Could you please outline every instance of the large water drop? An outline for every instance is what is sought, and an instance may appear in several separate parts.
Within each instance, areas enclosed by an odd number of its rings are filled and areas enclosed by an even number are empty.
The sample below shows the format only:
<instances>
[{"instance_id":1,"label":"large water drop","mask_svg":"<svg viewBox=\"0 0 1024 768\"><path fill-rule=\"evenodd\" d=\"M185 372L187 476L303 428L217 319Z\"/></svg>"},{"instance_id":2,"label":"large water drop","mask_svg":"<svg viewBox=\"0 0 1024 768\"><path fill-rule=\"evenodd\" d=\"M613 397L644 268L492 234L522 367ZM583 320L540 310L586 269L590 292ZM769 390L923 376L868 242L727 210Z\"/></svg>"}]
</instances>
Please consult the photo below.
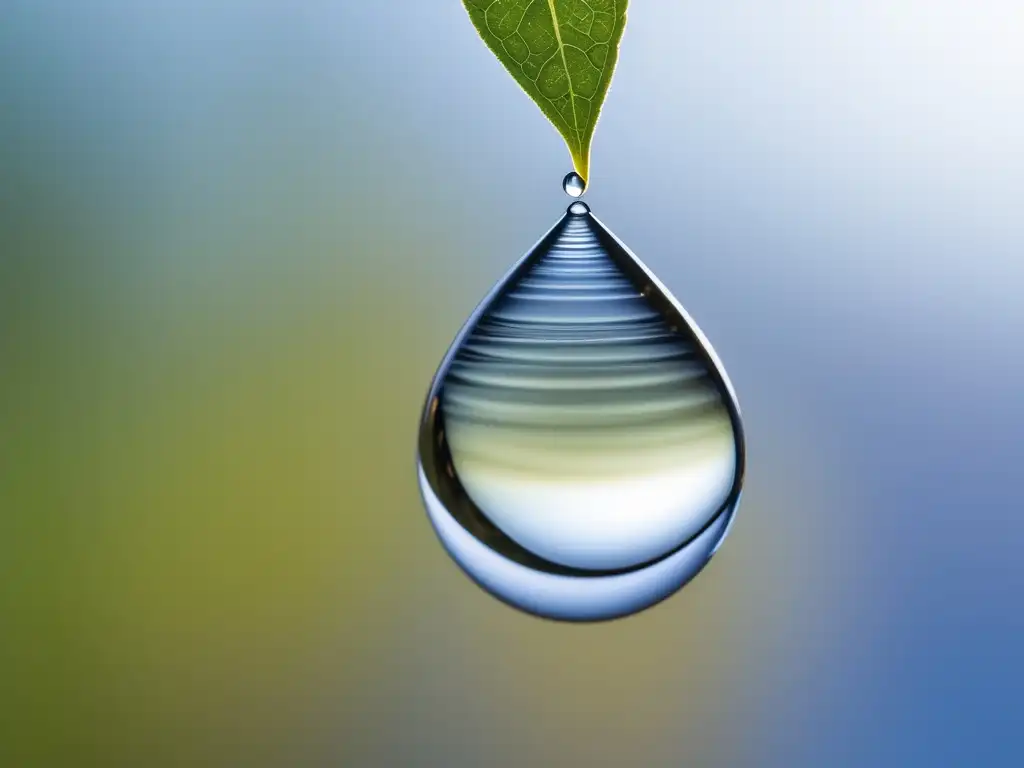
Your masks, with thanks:
<instances>
[{"instance_id":1,"label":"large water drop","mask_svg":"<svg viewBox=\"0 0 1024 768\"><path fill-rule=\"evenodd\" d=\"M659 281L578 201L543 239L514 266L471 315L442 361L428 394L419 434L419 482L429 517L444 547L471 578L501 600L536 615L562 620L589 621L614 618L644 609L674 593L703 568L727 534L739 500L744 466L744 445L739 410L727 376L701 332Z\"/></svg>"}]
</instances>

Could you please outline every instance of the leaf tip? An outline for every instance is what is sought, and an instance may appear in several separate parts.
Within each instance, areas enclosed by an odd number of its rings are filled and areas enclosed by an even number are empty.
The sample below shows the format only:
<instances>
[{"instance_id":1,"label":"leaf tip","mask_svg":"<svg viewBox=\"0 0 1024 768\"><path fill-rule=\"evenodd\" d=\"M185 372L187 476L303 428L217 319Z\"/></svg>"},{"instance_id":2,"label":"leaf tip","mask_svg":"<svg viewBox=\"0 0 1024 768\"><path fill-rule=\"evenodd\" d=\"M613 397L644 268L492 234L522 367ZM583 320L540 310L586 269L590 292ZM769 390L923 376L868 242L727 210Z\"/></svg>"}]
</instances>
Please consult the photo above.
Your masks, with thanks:
<instances>
[{"instance_id":1,"label":"leaf tip","mask_svg":"<svg viewBox=\"0 0 1024 768\"><path fill-rule=\"evenodd\" d=\"M583 179L585 185L589 185L589 151L580 151L573 149L570 145L570 153L574 169L579 176Z\"/></svg>"}]
</instances>

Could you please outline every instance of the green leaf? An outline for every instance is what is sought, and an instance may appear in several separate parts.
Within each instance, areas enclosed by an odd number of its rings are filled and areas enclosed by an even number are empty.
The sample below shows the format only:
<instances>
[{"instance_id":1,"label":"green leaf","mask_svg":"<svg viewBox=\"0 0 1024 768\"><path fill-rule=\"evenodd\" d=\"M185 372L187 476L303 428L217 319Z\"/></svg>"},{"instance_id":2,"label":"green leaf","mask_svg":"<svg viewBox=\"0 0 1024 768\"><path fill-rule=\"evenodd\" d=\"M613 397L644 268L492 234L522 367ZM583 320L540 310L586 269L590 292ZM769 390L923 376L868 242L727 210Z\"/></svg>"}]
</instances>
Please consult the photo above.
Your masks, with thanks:
<instances>
[{"instance_id":1,"label":"green leaf","mask_svg":"<svg viewBox=\"0 0 1024 768\"><path fill-rule=\"evenodd\" d=\"M521 86L551 121L566 141L576 170L585 179L589 179L590 146L602 103L607 92L617 60L619 42L625 26L627 0L462 0L472 21L484 41Z\"/></svg>"}]
</instances>

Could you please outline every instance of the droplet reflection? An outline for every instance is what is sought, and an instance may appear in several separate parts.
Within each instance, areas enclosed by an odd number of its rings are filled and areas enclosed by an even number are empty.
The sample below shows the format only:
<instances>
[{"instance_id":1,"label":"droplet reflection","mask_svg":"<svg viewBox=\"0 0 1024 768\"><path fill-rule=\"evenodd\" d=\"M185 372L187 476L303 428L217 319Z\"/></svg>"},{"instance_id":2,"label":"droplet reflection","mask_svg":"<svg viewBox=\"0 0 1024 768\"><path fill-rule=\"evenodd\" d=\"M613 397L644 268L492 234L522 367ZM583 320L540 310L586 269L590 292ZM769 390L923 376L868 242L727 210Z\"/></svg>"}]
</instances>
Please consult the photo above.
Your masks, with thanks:
<instances>
[{"instance_id":1,"label":"droplet reflection","mask_svg":"<svg viewBox=\"0 0 1024 768\"><path fill-rule=\"evenodd\" d=\"M586 181L574 171L567 174L563 180L563 189L567 195L577 198L583 195L586 189Z\"/></svg>"}]
</instances>

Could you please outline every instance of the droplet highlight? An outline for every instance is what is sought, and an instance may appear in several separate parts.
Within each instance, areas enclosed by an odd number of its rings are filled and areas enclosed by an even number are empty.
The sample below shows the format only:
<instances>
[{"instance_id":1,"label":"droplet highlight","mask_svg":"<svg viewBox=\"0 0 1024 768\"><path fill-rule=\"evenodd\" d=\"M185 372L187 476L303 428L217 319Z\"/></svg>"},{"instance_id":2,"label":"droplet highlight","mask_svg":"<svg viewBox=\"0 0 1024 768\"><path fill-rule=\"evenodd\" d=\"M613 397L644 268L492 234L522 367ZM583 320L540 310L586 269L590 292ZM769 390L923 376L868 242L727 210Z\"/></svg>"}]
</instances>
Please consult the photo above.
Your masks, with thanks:
<instances>
[{"instance_id":1,"label":"droplet highlight","mask_svg":"<svg viewBox=\"0 0 1024 768\"><path fill-rule=\"evenodd\" d=\"M419 484L429 516L444 547L469 576L498 598L529 613L560 620L591 621L615 618L642 610L676 592L704 567L728 533L740 496L744 466L744 441L738 406L725 372L698 328L655 277L582 204L578 202L488 295L465 324L441 364L428 393L419 435Z\"/></svg>"},{"instance_id":2,"label":"droplet highlight","mask_svg":"<svg viewBox=\"0 0 1024 768\"><path fill-rule=\"evenodd\" d=\"M577 198L583 195L586 189L586 181L576 172L572 171L563 178L562 186L565 193L571 197Z\"/></svg>"}]
</instances>

